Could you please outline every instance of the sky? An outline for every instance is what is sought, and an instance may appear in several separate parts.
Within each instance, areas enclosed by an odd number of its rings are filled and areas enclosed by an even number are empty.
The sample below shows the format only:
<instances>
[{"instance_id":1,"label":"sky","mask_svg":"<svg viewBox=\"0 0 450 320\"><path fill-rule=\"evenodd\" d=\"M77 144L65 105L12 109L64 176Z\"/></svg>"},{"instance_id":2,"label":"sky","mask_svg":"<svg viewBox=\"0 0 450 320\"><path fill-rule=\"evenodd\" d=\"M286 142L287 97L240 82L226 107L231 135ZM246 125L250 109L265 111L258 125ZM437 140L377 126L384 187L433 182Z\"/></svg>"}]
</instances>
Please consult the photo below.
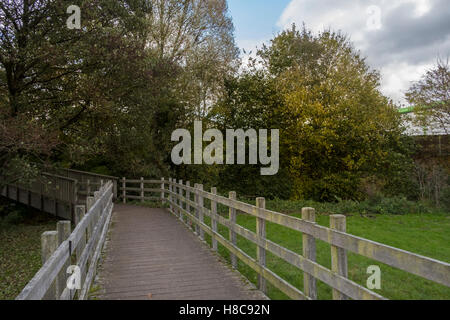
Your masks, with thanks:
<instances>
[{"instance_id":1,"label":"sky","mask_svg":"<svg viewBox=\"0 0 450 320\"><path fill-rule=\"evenodd\" d=\"M381 91L397 103L406 104L404 94L413 82L419 80L422 75L435 64L438 57L445 59L450 58L450 0L444 0L253 0L228 0L228 5L235 27L236 42L239 48L254 52L256 47L268 42L280 31L289 27L295 22L299 27L303 23L315 32L328 28L341 31L349 36L356 49L361 51L370 66L381 72ZM247 55L242 54L244 62Z\"/></svg>"}]
</instances>

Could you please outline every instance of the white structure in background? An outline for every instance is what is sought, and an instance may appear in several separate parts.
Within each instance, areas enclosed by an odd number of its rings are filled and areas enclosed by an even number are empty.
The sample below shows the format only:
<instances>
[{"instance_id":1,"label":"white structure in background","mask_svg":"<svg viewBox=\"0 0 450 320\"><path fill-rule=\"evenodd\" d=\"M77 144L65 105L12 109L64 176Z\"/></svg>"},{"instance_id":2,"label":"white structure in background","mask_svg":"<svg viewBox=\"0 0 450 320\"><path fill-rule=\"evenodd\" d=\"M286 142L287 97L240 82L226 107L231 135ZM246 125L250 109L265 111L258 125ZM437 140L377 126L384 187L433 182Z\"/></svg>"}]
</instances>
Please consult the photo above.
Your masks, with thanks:
<instances>
[{"instance_id":1,"label":"white structure in background","mask_svg":"<svg viewBox=\"0 0 450 320\"><path fill-rule=\"evenodd\" d=\"M416 116L413 112L409 113L404 113L403 116L405 125L407 128L407 134L411 136L431 136L446 135L450 132L450 128L444 129L441 124L436 121L432 121L429 125L424 127L419 125L415 124L414 120Z\"/></svg>"}]
</instances>

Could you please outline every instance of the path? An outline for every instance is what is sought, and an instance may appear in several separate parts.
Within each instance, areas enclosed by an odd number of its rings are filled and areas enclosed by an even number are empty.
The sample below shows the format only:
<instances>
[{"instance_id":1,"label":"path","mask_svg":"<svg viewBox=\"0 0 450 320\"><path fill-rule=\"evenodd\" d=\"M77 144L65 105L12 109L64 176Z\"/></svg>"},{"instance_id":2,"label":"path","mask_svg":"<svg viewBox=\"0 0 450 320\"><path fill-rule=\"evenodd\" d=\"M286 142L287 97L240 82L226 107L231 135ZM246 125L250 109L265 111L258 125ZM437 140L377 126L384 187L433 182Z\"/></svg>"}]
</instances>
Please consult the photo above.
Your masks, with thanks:
<instances>
[{"instance_id":1,"label":"path","mask_svg":"<svg viewBox=\"0 0 450 320\"><path fill-rule=\"evenodd\" d=\"M192 300L246 300L265 299L264 295L248 284L237 272L233 271L227 266L203 243L176 218L164 209L152 209L138 206L122 205L115 205L113 220L109 237L105 250L104 260L99 271L98 283L101 291L96 295L99 299Z\"/></svg>"}]
</instances>

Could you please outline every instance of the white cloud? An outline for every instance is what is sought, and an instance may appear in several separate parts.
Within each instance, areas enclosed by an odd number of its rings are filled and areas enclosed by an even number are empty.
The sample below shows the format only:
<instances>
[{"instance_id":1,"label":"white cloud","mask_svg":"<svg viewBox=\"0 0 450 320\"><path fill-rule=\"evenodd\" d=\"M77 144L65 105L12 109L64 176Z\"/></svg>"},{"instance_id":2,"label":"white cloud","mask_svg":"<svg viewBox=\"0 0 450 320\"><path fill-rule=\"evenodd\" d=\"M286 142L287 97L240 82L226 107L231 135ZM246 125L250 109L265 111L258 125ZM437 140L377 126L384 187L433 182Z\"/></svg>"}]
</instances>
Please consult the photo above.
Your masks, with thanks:
<instances>
[{"instance_id":1,"label":"white cloud","mask_svg":"<svg viewBox=\"0 0 450 320\"><path fill-rule=\"evenodd\" d=\"M412 81L418 80L425 70L433 65L438 55L445 57L450 54L450 9L446 0L351 0L292 0L285 9L277 24L282 29L289 28L293 22L300 26L304 22L308 28L316 32L321 31L325 28L340 30L349 36L356 48L366 56L370 65L380 71L382 75L381 91L397 102L404 103L403 94L408 88ZM376 20L379 20L379 27L373 27Z\"/></svg>"}]
</instances>

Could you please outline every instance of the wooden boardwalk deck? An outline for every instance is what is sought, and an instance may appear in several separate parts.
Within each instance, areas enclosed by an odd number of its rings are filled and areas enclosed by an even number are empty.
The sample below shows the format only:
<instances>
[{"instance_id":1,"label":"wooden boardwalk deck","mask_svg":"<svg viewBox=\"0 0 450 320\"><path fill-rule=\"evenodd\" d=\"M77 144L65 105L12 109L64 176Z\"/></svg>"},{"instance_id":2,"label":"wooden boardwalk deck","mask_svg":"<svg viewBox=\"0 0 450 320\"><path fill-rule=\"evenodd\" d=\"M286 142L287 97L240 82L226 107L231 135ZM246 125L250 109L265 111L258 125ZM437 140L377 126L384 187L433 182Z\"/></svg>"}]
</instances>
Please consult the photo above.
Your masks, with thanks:
<instances>
[{"instance_id":1,"label":"wooden boardwalk deck","mask_svg":"<svg viewBox=\"0 0 450 320\"><path fill-rule=\"evenodd\" d=\"M137 206L121 205L116 205L114 210L113 221L98 276L97 283L100 289L96 295L98 299L169 300L246 300L265 299L264 295L246 282L244 278L224 264L217 256L176 218L164 209L151 209Z\"/></svg>"}]
</instances>

